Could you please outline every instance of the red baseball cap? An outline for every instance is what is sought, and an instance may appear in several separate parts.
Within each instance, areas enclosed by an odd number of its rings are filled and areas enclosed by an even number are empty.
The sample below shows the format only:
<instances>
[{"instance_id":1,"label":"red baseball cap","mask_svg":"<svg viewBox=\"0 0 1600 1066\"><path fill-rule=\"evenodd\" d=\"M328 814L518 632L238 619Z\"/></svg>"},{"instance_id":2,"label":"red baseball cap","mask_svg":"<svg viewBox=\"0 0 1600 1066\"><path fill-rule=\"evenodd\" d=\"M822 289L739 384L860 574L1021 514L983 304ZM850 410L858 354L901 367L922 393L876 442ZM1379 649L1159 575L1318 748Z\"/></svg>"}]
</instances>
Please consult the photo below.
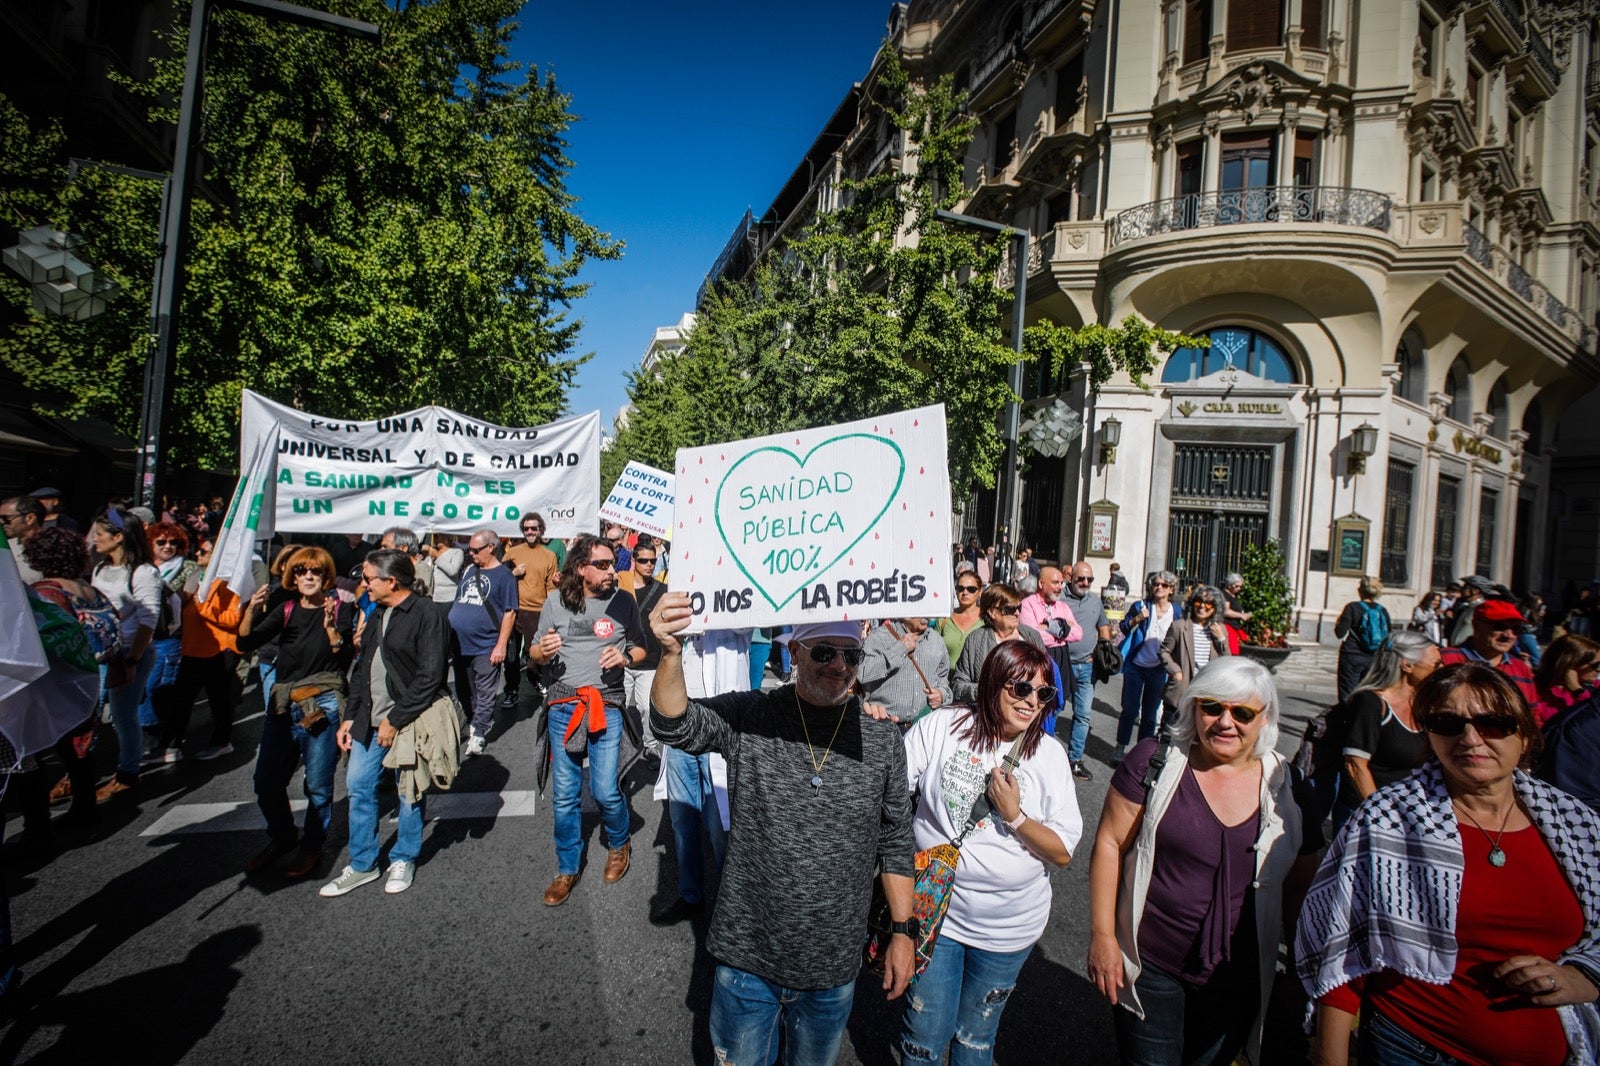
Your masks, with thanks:
<instances>
[{"instance_id":1,"label":"red baseball cap","mask_svg":"<svg viewBox=\"0 0 1600 1066\"><path fill-rule=\"evenodd\" d=\"M1510 601L1502 600L1486 600L1477 606L1474 612L1474 620L1481 619L1487 622L1496 623L1512 622L1526 624L1527 620Z\"/></svg>"}]
</instances>

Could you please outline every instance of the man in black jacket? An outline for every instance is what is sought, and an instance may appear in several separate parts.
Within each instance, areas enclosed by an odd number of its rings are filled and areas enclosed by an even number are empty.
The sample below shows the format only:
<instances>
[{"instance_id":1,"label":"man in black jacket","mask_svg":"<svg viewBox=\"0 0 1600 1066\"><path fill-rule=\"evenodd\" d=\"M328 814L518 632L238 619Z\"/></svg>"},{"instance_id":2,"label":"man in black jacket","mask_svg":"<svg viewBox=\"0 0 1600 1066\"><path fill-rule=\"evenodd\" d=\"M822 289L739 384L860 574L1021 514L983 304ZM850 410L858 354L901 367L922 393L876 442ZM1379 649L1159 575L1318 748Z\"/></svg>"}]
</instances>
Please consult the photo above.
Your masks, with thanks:
<instances>
[{"instance_id":1,"label":"man in black jacket","mask_svg":"<svg viewBox=\"0 0 1600 1066\"><path fill-rule=\"evenodd\" d=\"M379 836L378 788L386 753L397 734L423 714L445 690L450 630L444 610L412 593L416 570L406 553L392 549L370 552L362 566L369 593L378 606L365 623L346 710L338 735L339 748L350 753L347 774L350 862L339 876L321 889L323 897L337 897L378 878ZM404 892L411 884L424 829L421 797L414 805L400 799L397 839L391 849L385 889L390 894Z\"/></svg>"}]
</instances>

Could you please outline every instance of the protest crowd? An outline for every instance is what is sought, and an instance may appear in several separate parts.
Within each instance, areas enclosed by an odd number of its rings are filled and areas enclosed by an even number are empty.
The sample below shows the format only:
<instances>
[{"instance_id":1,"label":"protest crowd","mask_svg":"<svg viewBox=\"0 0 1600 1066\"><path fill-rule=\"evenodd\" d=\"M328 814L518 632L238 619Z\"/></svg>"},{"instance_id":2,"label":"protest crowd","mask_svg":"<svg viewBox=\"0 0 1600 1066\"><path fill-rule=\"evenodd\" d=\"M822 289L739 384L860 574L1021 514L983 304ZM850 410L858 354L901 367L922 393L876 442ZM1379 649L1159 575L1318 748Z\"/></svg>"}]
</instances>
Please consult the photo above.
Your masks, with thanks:
<instances>
[{"instance_id":1,"label":"protest crowd","mask_svg":"<svg viewBox=\"0 0 1600 1066\"><path fill-rule=\"evenodd\" d=\"M857 995L903 1001L898 1047L903 1063L990 1063L1009 995L1050 916L1053 870L1090 863L1088 976L1113 1014L1120 1061L1139 1065L1259 1063L1271 1011L1303 1012L1317 1063L1594 1063L1600 1059L1600 656L1594 590L1573 591L1562 615L1476 576L1427 595L1408 619L1392 619L1372 578L1339 618L1338 700L1315 719L1293 759L1278 752L1281 705L1273 675L1249 656L1240 577L1181 589L1174 573L1154 571L1134 590L1120 570L957 544L950 612L690 633L691 598L668 584L672 544L613 524L569 539L550 538L541 513L523 513L515 541L484 527L466 535L421 534L409 527L266 543L247 595L205 579L223 508L106 507L79 530L50 488L0 502L0 523L24 583L79 622L100 664L104 696L85 720L9 774L5 805L22 817L24 845L48 851L56 835L92 831L106 805L130 801L150 767L233 755L235 713L251 690L267 710L253 772L263 840L246 873L313 884L327 898L376 882L396 894L416 884L428 793L448 789L463 762L488 753L497 718L532 702L548 766L555 832L542 904L557 908L585 889L579 795L586 789L601 813L604 883L626 878L632 861L628 809L618 783L626 741L655 773L677 851L678 895L649 916L659 926L709 913L706 947L716 961L709 1028L718 1063L833 1063ZM1120 677L1120 712L1108 764L1092 766L1087 751L1096 686ZM1097 826L1084 826L1077 784L1109 772L1111 785ZM340 764L349 794L347 855L330 854ZM378 814L391 790L399 809L392 842ZM288 789L300 769L306 804L297 825ZM0 956L0 996L15 993L16 967Z\"/></svg>"}]
</instances>

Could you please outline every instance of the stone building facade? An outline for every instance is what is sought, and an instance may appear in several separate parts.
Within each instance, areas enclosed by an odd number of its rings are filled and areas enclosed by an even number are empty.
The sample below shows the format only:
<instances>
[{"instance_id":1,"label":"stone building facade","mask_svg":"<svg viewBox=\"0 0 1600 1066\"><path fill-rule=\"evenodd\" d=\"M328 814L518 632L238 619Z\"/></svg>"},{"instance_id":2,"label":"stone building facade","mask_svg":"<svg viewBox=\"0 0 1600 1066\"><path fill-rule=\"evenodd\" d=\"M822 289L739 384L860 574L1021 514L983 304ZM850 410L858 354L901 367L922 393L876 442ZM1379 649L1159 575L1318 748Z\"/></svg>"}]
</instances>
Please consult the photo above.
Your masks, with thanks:
<instances>
[{"instance_id":1,"label":"stone building facade","mask_svg":"<svg viewBox=\"0 0 1600 1066\"><path fill-rule=\"evenodd\" d=\"M1084 0L914 0L891 10L888 38L919 80L952 73L982 126L968 153L965 213L1030 231L1026 317L1074 326L1138 316L1160 327L1210 337L1210 349L1177 351L1142 388L1123 377L1089 398L1081 371L1029 383L1028 399L1065 397L1088 428L1066 460L1030 460L1022 492L1020 532L1044 556L1116 559L1131 576L1159 567L1210 582L1236 566L1242 546L1271 536L1284 544L1304 638L1325 639L1362 573L1381 575L1402 618L1425 591L1474 572L1528 591L1600 574L1600 555L1563 516L1600 493L1600 466L1581 399L1600 379L1595 327L1600 298L1600 76L1594 44L1600 7L1592 0L1173 0L1115 4ZM830 166L807 160L808 192L762 223L771 233L826 203L838 178L904 162L864 108L850 132L831 144ZM974 531L993 530L992 503L968 509Z\"/></svg>"}]
</instances>

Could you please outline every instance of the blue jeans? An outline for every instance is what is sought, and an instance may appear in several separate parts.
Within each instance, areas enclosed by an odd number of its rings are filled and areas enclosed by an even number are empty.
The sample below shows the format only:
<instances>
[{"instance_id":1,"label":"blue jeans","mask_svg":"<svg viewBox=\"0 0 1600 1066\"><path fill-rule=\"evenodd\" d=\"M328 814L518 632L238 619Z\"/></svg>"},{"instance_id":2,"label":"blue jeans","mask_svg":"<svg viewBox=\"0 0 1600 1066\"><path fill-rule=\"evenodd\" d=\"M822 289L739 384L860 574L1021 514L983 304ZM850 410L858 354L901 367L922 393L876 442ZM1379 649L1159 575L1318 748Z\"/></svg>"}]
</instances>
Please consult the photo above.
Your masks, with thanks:
<instances>
[{"instance_id":1,"label":"blue jeans","mask_svg":"<svg viewBox=\"0 0 1600 1066\"><path fill-rule=\"evenodd\" d=\"M1020 970L1033 947L1011 952L986 951L941 937L927 967L908 992L900 1041L903 1063L940 1063L948 1047L950 1066L985 1066L993 1061L993 1048L1001 1016Z\"/></svg>"},{"instance_id":2,"label":"blue jeans","mask_svg":"<svg viewBox=\"0 0 1600 1066\"><path fill-rule=\"evenodd\" d=\"M770 642L753 642L751 646L749 664L751 690L759 692L762 688L767 664L769 660L772 646Z\"/></svg>"},{"instance_id":3,"label":"blue jeans","mask_svg":"<svg viewBox=\"0 0 1600 1066\"><path fill-rule=\"evenodd\" d=\"M583 774L581 760L564 751L563 740L567 726L575 710L575 704L569 702L550 705L548 727L553 759L553 798L554 836L560 874L575 875L579 873L583 847L580 797ZM590 733L588 739L589 789L602 814L608 846L619 850L628 842L630 833L630 812L619 788L619 761L623 723L620 709L607 705L605 709L606 729L600 733Z\"/></svg>"},{"instance_id":4,"label":"blue jeans","mask_svg":"<svg viewBox=\"0 0 1600 1066\"><path fill-rule=\"evenodd\" d=\"M110 691L108 702L113 727L118 744L117 776L133 781L138 778L143 754L143 735L139 708L156 661L156 653L154 647L148 647L140 660L132 681Z\"/></svg>"},{"instance_id":5,"label":"blue jeans","mask_svg":"<svg viewBox=\"0 0 1600 1066\"><path fill-rule=\"evenodd\" d=\"M710 1035L718 1066L768 1066L777 1059L780 1025L784 1036L783 1066L832 1066L836 1062L842 1037L852 1009L855 981L827 990L798 990L779 986L751 973L720 964L716 967L710 1019Z\"/></svg>"},{"instance_id":6,"label":"blue jeans","mask_svg":"<svg viewBox=\"0 0 1600 1066\"><path fill-rule=\"evenodd\" d=\"M331 824L335 771L340 753L336 737L340 720L336 696L330 692L316 698L328 717L327 724L314 735L291 725L290 714L273 714L269 708L264 720L254 777L254 790L270 836L281 843L293 843L297 836L288 796L288 785L298 764L305 763L304 790L308 802L301 845L309 849L321 849Z\"/></svg>"},{"instance_id":7,"label":"blue jeans","mask_svg":"<svg viewBox=\"0 0 1600 1066\"><path fill-rule=\"evenodd\" d=\"M1146 1017L1142 1021L1130 1010L1120 1007L1114 1011L1116 1035L1122 1066L1231 1066L1248 1039L1259 1005L1257 959L1253 951L1220 966L1205 986L1196 986L1148 965L1142 970L1135 987Z\"/></svg>"},{"instance_id":8,"label":"blue jeans","mask_svg":"<svg viewBox=\"0 0 1600 1066\"><path fill-rule=\"evenodd\" d=\"M1439 1051L1414 1036L1376 1010L1367 1009L1362 1012L1357 1038L1360 1066L1461 1066L1460 1060Z\"/></svg>"},{"instance_id":9,"label":"blue jeans","mask_svg":"<svg viewBox=\"0 0 1600 1066\"><path fill-rule=\"evenodd\" d=\"M169 689L176 684L181 657L181 638L174 637L161 640L153 640L150 645L155 655L153 667L144 687L142 700L138 708L141 727L156 727L162 725L164 708L157 706L156 694L159 689ZM170 692L163 694L166 700L174 694Z\"/></svg>"},{"instance_id":10,"label":"blue jeans","mask_svg":"<svg viewBox=\"0 0 1600 1066\"><path fill-rule=\"evenodd\" d=\"M1162 696L1170 679L1165 669L1159 663L1150 667L1141 667L1129 663L1123 671L1122 706L1119 718L1116 740L1118 746L1127 746L1130 742L1137 721L1139 740L1156 735Z\"/></svg>"},{"instance_id":11,"label":"blue jeans","mask_svg":"<svg viewBox=\"0 0 1600 1066\"><path fill-rule=\"evenodd\" d=\"M1092 662L1071 663L1073 718L1068 749L1069 761L1076 762L1083 760L1090 731L1092 707L1094 692L1093 666Z\"/></svg>"},{"instance_id":12,"label":"blue jeans","mask_svg":"<svg viewBox=\"0 0 1600 1066\"><path fill-rule=\"evenodd\" d=\"M384 769L383 760L390 749L377 745L375 735L365 744L352 740L347 771L350 866L362 873L376 868L380 850L379 833L380 823L378 791ZM423 796L414 805L401 798L399 802L397 837L390 850L390 862L415 863L421 848L424 820Z\"/></svg>"},{"instance_id":13,"label":"blue jeans","mask_svg":"<svg viewBox=\"0 0 1600 1066\"><path fill-rule=\"evenodd\" d=\"M702 829L709 839L713 860L719 873L725 861L727 834L723 826L714 789L708 755L691 755L663 745L669 816L673 829L678 867L679 896L687 903L698 903L704 900L704 862L702 844Z\"/></svg>"}]
</instances>

